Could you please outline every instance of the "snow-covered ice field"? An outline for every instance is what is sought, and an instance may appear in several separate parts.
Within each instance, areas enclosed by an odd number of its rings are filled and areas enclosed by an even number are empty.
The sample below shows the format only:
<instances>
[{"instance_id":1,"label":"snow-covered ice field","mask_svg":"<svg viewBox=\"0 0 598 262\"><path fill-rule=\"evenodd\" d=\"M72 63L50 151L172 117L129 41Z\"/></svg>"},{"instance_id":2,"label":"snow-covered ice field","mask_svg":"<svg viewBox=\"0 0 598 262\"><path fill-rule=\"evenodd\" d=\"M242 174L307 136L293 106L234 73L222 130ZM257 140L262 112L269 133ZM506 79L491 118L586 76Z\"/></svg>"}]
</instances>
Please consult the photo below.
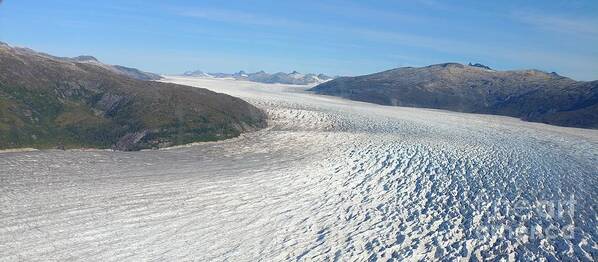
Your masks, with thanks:
<instances>
[{"instance_id":1,"label":"snow-covered ice field","mask_svg":"<svg viewBox=\"0 0 598 262\"><path fill-rule=\"evenodd\" d=\"M240 97L266 110L270 116L270 128L234 139L155 151L121 152L90 150L19 152L0 153L0 261L67 260L137 261L141 260L264 261L444 260L495 259L516 260L567 259L593 261L598 257L598 131L550 126L506 117L455 113L445 111L381 106L310 94L305 87L253 83L233 80L169 77L166 81L202 87Z\"/></svg>"}]
</instances>

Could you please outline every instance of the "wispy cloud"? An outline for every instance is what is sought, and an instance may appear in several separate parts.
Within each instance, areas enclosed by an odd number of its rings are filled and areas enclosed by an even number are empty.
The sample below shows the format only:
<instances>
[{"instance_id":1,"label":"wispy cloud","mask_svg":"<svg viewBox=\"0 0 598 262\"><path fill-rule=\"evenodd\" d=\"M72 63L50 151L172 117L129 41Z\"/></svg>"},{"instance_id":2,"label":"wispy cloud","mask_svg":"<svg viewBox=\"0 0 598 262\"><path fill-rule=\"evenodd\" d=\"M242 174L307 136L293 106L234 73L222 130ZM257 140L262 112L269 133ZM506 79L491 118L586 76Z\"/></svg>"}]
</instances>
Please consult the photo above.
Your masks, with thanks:
<instances>
[{"instance_id":1,"label":"wispy cloud","mask_svg":"<svg viewBox=\"0 0 598 262\"><path fill-rule=\"evenodd\" d=\"M382 30L356 26L348 26L324 24L320 24L270 16L260 15L252 13L225 9L213 9L201 8L203 9L187 10L178 12L177 14L183 16L213 21L245 25L251 25L264 26L288 29L300 29L314 33L334 34L343 35L355 35L367 40L388 43L394 43L398 45L405 45L430 48L436 51L447 52L452 52L456 48L465 48L469 46L467 42L455 41L433 37L410 34L393 31ZM471 50L476 48L466 48Z\"/></svg>"},{"instance_id":2,"label":"wispy cloud","mask_svg":"<svg viewBox=\"0 0 598 262\"><path fill-rule=\"evenodd\" d=\"M479 43L458 39L431 35L408 33L397 30L385 30L360 26L346 26L334 24L320 24L309 21L298 20L268 15L264 15L242 11L225 9L202 8L200 9L177 11L176 15L219 22L243 25L265 26L287 30L291 32L301 32L311 34L336 35L342 36L347 35L356 36L364 41L370 41L382 43L389 45L417 47L457 57L468 57L474 60L481 57L488 59L519 61L520 64L528 64L532 66L534 62L554 63L565 60L574 61L580 61L578 55L569 54L559 57L558 61L546 61L545 57L552 57L555 53L538 49L530 50L517 45L510 45L503 43L494 45L486 43ZM547 29L574 33L579 34L598 35L598 27L594 26L595 21L588 19L576 19L570 20L562 17L542 15L527 13L519 13L516 17L521 21ZM410 63L427 60L419 57L409 57L409 59L395 58ZM596 68L596 63L588 63L586 68ZM286 37L298 36L292 33ZM334 44L348 44L341 41ZM377 10L369 10L370 15ZM386 15L382 10L378 15ZM400 52L393 55L402 55Z\"/></svg>"},{"instance_id":3,"label":"wispy cloud","mask_svg":"<svg viewBox=\"0 0 598 262\"><path fill-rule=\"evenodd\" d=\"M574 17L568 17L550 14L546 14L530 12L514 12L513 15L515 19L530 25L535 26L544 30L554 31L556 32L590 36L597 37L598 35L598 19L594 18Z\"/></svg>"},{"instance_id":4,"label":"wispy cloud","mask_svg":"<svg viewBox=\"0 0 598 262\"><path fill-rule=\"evenodd\" d=\"M418 16L405 12L394 10L385 10L377 8L373 8L366 5L348 2L343 2L342 4L323 2L313 3L313 7L329 14L335 14L333 15L348 17L352 19L372 19L399 22L420 22L429 21L434 17L426 17Z\"/></svg>"},{"instance_id":5,"label":"wispy cloud","mask_svg":"<svg viewBox=\"0 0 598 262\"><path fill-rule=\"evenodd\" d=\"M204 8L197 9L180 11L178 14L182 16L191 17L214 21L229 23L244 24L264 26L285 27L303 27L307 26L305 23L287 19L267 16L241 11L226 9Z\"/></svg>"}]
</instances>

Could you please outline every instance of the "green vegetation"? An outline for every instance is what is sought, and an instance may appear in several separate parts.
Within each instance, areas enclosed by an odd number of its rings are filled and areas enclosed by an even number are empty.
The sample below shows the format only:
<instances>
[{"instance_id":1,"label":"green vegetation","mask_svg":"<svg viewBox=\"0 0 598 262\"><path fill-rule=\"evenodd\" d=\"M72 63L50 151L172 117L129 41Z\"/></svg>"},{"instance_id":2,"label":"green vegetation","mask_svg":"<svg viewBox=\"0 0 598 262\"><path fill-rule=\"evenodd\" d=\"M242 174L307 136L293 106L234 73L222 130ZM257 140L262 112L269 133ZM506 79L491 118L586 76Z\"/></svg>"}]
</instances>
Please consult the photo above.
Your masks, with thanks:
<instances>
[{"instance_id":1,"label":"green vegetation","mask_svg":"<svg viewBox=\"0 0 598 262\"><path fill-rule=\"evenodd\" d=\"M35 92L24 88L8 87L0 84L0 148L34 147L39 148L52 148L58 146L63 146L67 148L92 147L107 148L117 139L119 134L115 125L109 120L95 114L87 107L72 101L60 101L46 92Z\"/></svg>"},{"instance_id":2,"label":"green vegetation","mask_svg":"<svg viewBox=\"0 0 598 262\"><path fill-rule=\"evenodd\" d=\"M242 132L258 129L266 125L264 112L240 99L199 88L135 79L115 73L95 65L62 60L29 50L0 46L0 149L29 147L40 148L111 148L121 150L135 150L169 146L201 141L214 141L238 136Z\"/></svg>"},{"instance_id":3,"label":"green vegetation","mask_svg":"<svg viewBox=\"0 0 598 262\"><path fill-rule=\"evenodd\" d=\"M32 91L24 88L8 87L0 84L0 148L17 148L21 147L48 148L62 147L67 148L112 148L124 134L138 132L150 126L153 130L138 143L127 150L132 150L204 141L214 141L234 137L240 135L240 130L234 129L234 123L229 120L218 124L211 124L210 116L187 114L183 112L156 110L151 110L152 105L145 106L142 110L147 110L148 114L143 114L140 121L126 109L121 110L109 118L101 115L102 111L94 111L88 104L68 98L62 101L46 92ZM251 119L245 119L252 124L260 123L251 123Z\"/></svg>"}]
</instances>

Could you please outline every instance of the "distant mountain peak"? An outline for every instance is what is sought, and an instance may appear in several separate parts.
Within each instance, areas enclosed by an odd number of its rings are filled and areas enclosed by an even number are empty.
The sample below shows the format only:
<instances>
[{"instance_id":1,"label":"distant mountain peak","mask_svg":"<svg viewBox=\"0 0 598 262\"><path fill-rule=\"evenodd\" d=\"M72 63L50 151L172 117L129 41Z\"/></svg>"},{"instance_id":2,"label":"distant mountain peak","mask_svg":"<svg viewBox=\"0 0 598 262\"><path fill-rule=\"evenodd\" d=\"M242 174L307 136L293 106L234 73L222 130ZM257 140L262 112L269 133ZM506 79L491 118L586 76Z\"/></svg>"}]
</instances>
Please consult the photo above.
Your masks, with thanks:
<instances>
[{"instance_id":1,"label":"distant mountain peak","mask_svg":"<svg viewBox=\"0 0 598 262\"><path fill-rule=\"evenodd\" d=\"M200 70L195 70L193 71L188 71L183 73L184 76L204 77L211 77L211 75L204 72Z\"/></svg>"},{"instance_id":2,"label":"distant mountain peak","mask_svg":"<svg viewBox=\"0 0 598 262\"><path fill-rule=\"evenodd\" d=\"M277 83L282 84L305 85L323 83L334 78L323 74L302 74L295 70L290 73L280 72L271 74L266 72L263 70L253 73L247 73L242 70L235 73L211 73L207 74L198 70L196 71L189 71L184 73L185 76L218 78L232 78L237 80L241 80L264 83Z\"/></svg>"}]
</instances>

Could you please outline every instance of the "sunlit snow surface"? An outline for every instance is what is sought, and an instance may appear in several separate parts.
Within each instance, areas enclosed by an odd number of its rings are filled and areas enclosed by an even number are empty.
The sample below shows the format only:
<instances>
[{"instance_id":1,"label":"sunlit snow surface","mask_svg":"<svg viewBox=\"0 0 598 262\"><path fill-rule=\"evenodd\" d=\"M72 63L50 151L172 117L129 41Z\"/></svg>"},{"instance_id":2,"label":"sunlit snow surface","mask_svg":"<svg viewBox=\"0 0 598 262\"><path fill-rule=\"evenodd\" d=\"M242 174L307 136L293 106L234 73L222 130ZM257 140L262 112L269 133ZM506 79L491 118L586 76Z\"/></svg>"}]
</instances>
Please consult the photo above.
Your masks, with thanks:
<instances>
[{"instance_id":1,"label":"sunlit snow surface","mask_svg":"<svg viewBox=\"0 0 598 262\"><path fill-rule=\"evenodd\" d=\"M324 260L397 260L511 259L534 260L542 258L594 261L598 255L597 215L598 197L598 131L549 126L505 117L454 113L442 111L381 106L310 94L303 87L263 84L230 80L169 77L167 81L202 87L238 96L266 110L270 116L270 128L231 140L156 151L131 152L91 151L64 151L0 153L0 261L29 260L227 260L231 261Z\"/></svg>"}]
</instances>

